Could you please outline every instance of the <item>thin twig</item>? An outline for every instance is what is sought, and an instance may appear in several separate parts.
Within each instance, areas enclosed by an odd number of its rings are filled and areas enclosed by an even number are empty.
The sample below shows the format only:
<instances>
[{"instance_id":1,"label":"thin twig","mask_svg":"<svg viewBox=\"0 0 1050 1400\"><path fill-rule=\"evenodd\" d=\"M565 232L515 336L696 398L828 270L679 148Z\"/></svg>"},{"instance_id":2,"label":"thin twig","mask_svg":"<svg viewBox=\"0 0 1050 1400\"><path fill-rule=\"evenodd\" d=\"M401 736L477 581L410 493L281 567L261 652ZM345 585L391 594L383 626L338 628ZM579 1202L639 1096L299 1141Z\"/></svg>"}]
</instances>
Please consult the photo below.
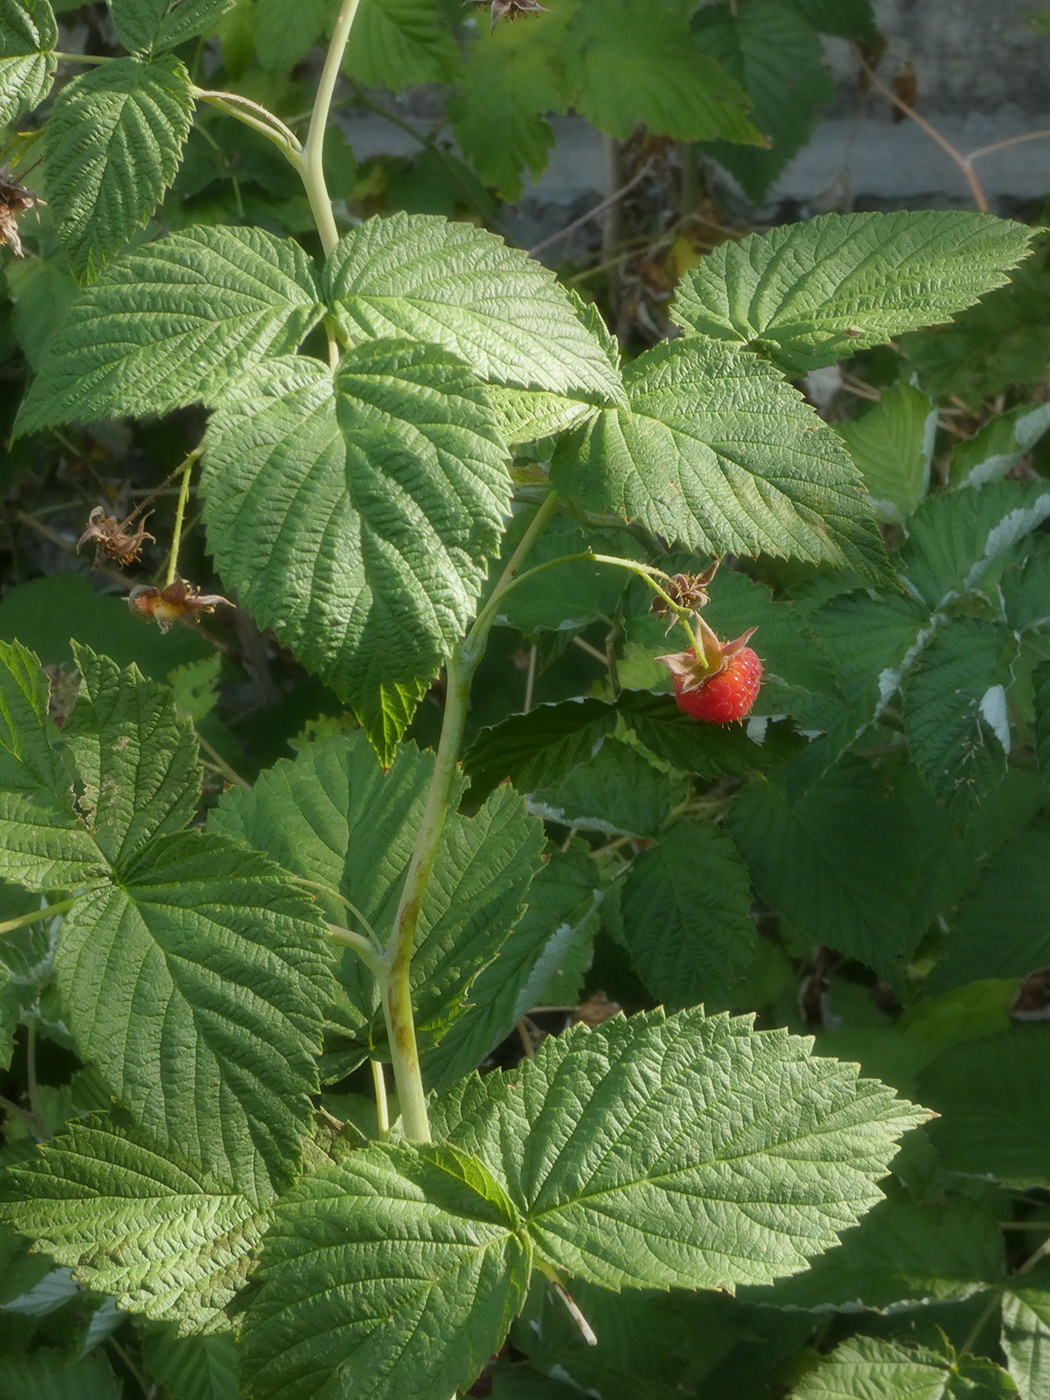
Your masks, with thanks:
<instances>
[{"instance_id":1,"label":"thin twig","mask_svg":"<svg viewBox=\"0 0 1050 1400\"><path fill-rule=\"evenodd\" d=\"M652 164L651 158L639 170L633 177L584 214L560 230L529 249L529 256L534 257L559 241L570 236L580 228L599 217L624 197L649 174Z\"/></svg>"}]
</instances>

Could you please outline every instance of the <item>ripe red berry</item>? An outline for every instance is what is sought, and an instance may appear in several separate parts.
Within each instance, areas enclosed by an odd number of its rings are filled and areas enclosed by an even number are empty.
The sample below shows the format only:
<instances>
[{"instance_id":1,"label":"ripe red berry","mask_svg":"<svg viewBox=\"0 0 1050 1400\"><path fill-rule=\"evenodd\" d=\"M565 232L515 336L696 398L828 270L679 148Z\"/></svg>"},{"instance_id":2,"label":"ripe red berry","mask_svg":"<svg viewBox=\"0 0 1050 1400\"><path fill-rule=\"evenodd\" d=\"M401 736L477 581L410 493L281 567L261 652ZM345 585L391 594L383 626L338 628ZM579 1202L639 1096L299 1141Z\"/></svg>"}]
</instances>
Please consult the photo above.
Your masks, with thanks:
<instances>
[{"instance_id":1,"label":"ripe red berry","mask_svg":"<svg viewBox=\"0 0 1050 1400\"><path fill-rule=\"evenodd\" d=\"M673 675L677 705L693 718L711 723L724 724L743 719L750 711L758 695L762 674L762 663L754 651L745 646L728 659L723 669L706 680L696 689L682 691L687 679L678 673Z\"/></svg>"}]
</instances>

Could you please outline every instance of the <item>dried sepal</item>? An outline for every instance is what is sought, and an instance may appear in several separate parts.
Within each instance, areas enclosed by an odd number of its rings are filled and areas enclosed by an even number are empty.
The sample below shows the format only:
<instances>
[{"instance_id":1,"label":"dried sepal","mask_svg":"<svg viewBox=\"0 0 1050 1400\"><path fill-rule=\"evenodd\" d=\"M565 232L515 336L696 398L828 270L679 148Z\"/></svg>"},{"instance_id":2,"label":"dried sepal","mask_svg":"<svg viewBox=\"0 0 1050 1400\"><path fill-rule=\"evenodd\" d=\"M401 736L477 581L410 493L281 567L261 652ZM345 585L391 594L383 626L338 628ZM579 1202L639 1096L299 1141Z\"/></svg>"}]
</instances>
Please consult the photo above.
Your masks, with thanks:
<instances>
[{"instance_id":1,"label":"dried sepal","mask_svg":"<svg viewBox=\"0 0 1050 1400\"><path fill-rule=\"evenodd\" d=\"M96 506L90 514L88 526L77 542L78 549L87 542L93 542L95 546L94 566L98 567L108 558L123 567L139 560L145 541L155 542L155 537L145 530L145 523L150 517L146 516L136 529L131 529L131 517L121 523L106 514L104 506Z\"/></svg>"},{"instance_id":2,"label":"dried sepal","mask_svg":"<svg viewBox=\"0 0 1050 1400\"><path fill-rule=\"evenodd\" d=\"M695 610L704 607L709 602L708 587L717 572L720 561L716 559L707 569L700 573L679 573L667 579L662 586L671 601L679 606ZM658 595L653 598L650 607L650 614L664 614L670 611L669 604L664 597Z\"/></svg>"},{"instance_id":3,"label":"dried sepal","mask_svg":"<svg viewBox=\"0 0 1050 1400\"><path fill-rule=\"evenodd\" d=\"M494 31L497 23L501 20L513 21L520 14L530 14L546 12L546 7L541 5L535 0L469 0L479 8L487 4L490 10L491 21L490 32Z\"/></svg>"},{"instance_id":4,"label":"dried sepal","mask_svg":"<svg viewBox=\"0 0 1050 1400\"><path fill-rule=\"evenodd\" d=\"M219 595L202 595L197 587L179 578L162 589L150 586L138 586L132 589L126 600L132 610L155 621L163 632L167 632L173 623L184 616L198 617L204 613L212 613L218 604L233 605L229 600Z\"/></svg>"},{"instance_id":5,"label":"dried sepal","mask_svg":"<svg viewBox=\"0 0 1050 1400\"><path fill-rule=\"evenodd\" d=\"M757 628L752 627L731 642L723 642L700 616L696 616L694 632L695 644L693 649L657 657L657 661L667 665L673 676L681 678L681 685L677 688L682 694L697 690L725 670L730 661L745 647Z\"/></svg>"},{"instance_id":6,"label":"dried sepal","mask_svg":"<svg viewBox=\"0 0 1050 1400\"><path fill-rule=\"evenodd\" d=\"M15 180L11 174L10 166L0 167L0 246L7 243L17 256L24 256L17 225L17 218L31 208L35 209L40 202L35 193Z\"/></svg>"}]
</instances>

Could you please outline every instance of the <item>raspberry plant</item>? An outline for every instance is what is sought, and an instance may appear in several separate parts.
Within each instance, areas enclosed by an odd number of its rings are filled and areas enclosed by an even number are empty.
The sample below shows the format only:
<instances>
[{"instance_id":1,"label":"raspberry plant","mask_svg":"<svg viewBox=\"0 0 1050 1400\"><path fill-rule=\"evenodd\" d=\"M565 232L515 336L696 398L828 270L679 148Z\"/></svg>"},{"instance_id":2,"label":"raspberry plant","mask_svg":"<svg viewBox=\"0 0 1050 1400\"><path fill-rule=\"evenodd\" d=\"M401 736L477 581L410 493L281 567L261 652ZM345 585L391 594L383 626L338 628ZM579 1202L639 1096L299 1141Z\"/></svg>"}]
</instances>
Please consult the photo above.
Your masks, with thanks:
<instances>
[{"instance_id":1,"label":"raspberry plant","mask_svg":"<svg viewBox=\"0 0 1050 1400\"><path fill-rule=\"evenodd\" d=\"M553 1396L595 1379L568 1307L597 1335L607 1394L645 1392L645 1333L684 1329L652 1384L736 1386L728 1347L762 1316L785 1353L801 1346L818 1315L973 1303L960 1338L942 1310L912 1335L842 1330L788 1382L799 1400L839 1393L1036 1396L1046 1332L1046 1266L1007 1276L989 1194L1046 1185L1046 1153L1005 1119L998 1149L972 1119L987 1043L938 1058L963 1013L989 1032L1003 996L952 994L1032 975L1050 956L1026 919L989 945L988 911L1015 904L1047 847L1045 818L1013 845L1002 834L1043 804L1048 725L1046 484L1003 479L1047 425L1044 408L1006 412L954 452L946 489L930 492L932 403L906 380L840 433L823 423L790 380L964 311L1027 257L1029 230L980 213L827 216L719 248L679 283L673 313L682 334L624 362L602 319L526 255L474 225L403 212L342 229L326 183L325 142L338 75L400 11L390 0L343 0L303 135L254 99L197 86L176 50L221 21L223 0L114 0L110 13L125 55L91 66L58 91L43 129L42 197L82 290L43 347L15 435L204 406L208 423L184 462L167 578L139 611L225 607L176 575L191 470L222 585L357 717L220 798L201 819L197 733L171 689L81 643L71 711L24 644L0 643L0 870L6 882L0 1011L7 1059L19 1024L78 1057L66 1089L9 1103L0 1243L15 1279L7 1304L32 1313L40 1290L70 1289L93 1319L77 1353L46 1350L7 1361L14 1381L68 1384L77 1370L107 1396L120 1382L96 1344L130 1315L143 1366L175 1397L443 1397L469 1387L511 1333L521 1362L496 1368L498 1394ZM141 240L136 232L177 174L197 102L219 109L272 143L301 182L316 236L301 242L253 225L198 225ZM498 623L549 632L615 619L609 688L503 717L467 738L471 689ZM810 943L866 969L908 1007L901 1032L813 1041L735 1014L747 977L783 992L786 951ZM474 1071L529 1008L581 978L599 920L657 1006L565 1032L511 1071ZM669 626L682 649L702 632L756 637L767 679L748 725L704 726L678 711L659 663ZM0 0L0 97L9 122L45 101L60 54L48 0ZM701 98L723 138L753 139L736 86L709 52ZM90 538L132 563L147 538L143 524L93 514ZM709 569L723 555L803 571L789 603L742 569ZM404 736L439 669L444 703L435 751ZM1045 1027L1001 1039L996 1064L1031 1078ZM931 1116L850 1061L860 1058L943 1114L926 1136L899 1137ZM522 19L494 52L526 62L544 16ZM600 34L610 54L638 31L626 4ZM374 1107L331 1088L367 1064ZM783 922L778 943L755 930L754 895ZM1001 1310L998 1360L971 1354ZM737 18L709 6L701 30ZM593 23L567 2L558 24ZM876 516L900 535L888 552Z\"/></svg>"}]
</instances>

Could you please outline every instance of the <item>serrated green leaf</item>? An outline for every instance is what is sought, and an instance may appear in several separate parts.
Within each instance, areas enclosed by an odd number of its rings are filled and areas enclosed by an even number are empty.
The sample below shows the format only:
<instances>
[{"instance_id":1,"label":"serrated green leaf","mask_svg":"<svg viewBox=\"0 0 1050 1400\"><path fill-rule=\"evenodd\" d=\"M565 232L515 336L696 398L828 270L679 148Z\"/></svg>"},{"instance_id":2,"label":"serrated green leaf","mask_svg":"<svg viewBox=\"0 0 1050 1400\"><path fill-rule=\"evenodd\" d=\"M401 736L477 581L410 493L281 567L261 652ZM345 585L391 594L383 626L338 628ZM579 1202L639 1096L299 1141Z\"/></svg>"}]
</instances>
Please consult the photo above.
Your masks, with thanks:
<instances>
[{"instance_id":1,"label":"serrated green leaf","mask_svg":"<svg viewBox=\"0 0 1050 1400\"><path fill-rule=\"evenodd\" d=\"M664 833L657 843L638 854L623 880L621 906L624 936L634 967L652 996L672 1010L701 1002L715 1010L732 1006L743 972L755 949L755 926L749 914L752 899L749 875L727 833L712 822L680 822Z\"/></svg>"},{"instance_id":2,"label":"serrated green leaf","mask_svg":"<svg viewBox=\"0 0 1050 1400\"><path fill-rule=\"evenodd\" d=\"M819 108L835 99L835 83L824 59L822 43L816 29L793 8L763 0L732 11L719 6L698 10L691 23L697 41L747 93L752 102L751 119L768 140L768 148L733 145L721 140L708 146L710 153L734 175L752 200L761 202L793 156L808 142L815 128Z\"/></svg>"},{"instance_id":3,"label":"serrated green leaf","mask_svg":"<svg viewBox=\"0 0 1050 1400\"><path fill-rule=\"evenodd\" d=\"M1044 1024L1014 1025L1008 1033L952 1045L919 1075L919 1090L922 1100L942 1116L928 1130L948 1170L985 1176L1016 1185L1046 1187L1050 1182L1050 1102L1042 1088L1050 1045L1050 1026Z\"/></svg>"},{"instance_id":4,"label":"serrated green leaf","mask_svg":"<svg viewBox=\"0 0 1050 1400\"><path fill-rule=\"evenodd\" d=\"M903 685L903 715L911 757L932 792L953 814L965 819L1005 776L1011 740L1004 682L1010 679L1005 653L1016 653L1016 641L1004 625L977 618L958 617L937 628L906 676Z\"/></svg>"},{"instance_id":5,"label":"serrated green leaf","mask_svg":"<svg viewBox=\"0 0 1050 1400\"><path fill-rule=\"evenodd\" d=\"M468 225L425 215L397 214L367 221L341 240L324 267L325 294L341 327L354 344L384 336L405 336L443 347L470 366L483 379L524 388L575 394L598 403L623 401L619 377L596 336L590 332L551 272L493 235Z\"/></svg>"},{"instance_id":6,"label":"serrated green leaf","mask_svg":"<svg viewBox=\"0 0 1050 1400\"><path fill-rule=\"evenodd\" d=\"M629 0L608 0L601 6L582 4L573 14L566 40L565 66L578 77L574 106L604 132L625 141L632 135L636 122L642 122L651 132L689 141L720 137L732 141L761 144L762 136L748 117L749 96L719 62L695 42L684 16L665 11L656 22Z\"/></svg>"},{"instance_id":7,"label":"serrated green leaf","mask_svg":"<svg viewBox=\"0 0 1050 1400\"><path fill-rule=\"evenodd\" d=\"M548 821L585 831L595 831L615 836L628 835L638 838L654 838L670 817L672 804L683 796L683 790L676 791L663 771L656 768L642 752L610 735L577 765L547 787L536 788L529 796L528 809Z\"/></svg>"},{"instance_id":8,"label":"serrated green leaf","mask_svg":"<svg viewBox=\"0 0 1050 1400\"><path fill-rule=\"evenodd\" d=\"M700 725L682 712L669 695L655 695L647 691L622 691L615 704L588 697L539 706L482 731L466 753L463 763L471 779L473 797L482 796L508 777L520 791L528 793L550 783L589 756L606 735L613 734L622 720L645 749L681 770L710 778L739 777L758 768L773 767L794 753L798 740L764 731L753 739L744 727Z\"/></svg>"},{"instance_id":9,"label":"serrated green leaf","mask_svg":"<svg viewBox=\"0 0 1050 1400\"><path fill-rule=\"evenodd\" d=\"M143 1330L143 1355L150 1375L160 1383L173 1400L238 1400L239 1394L237 1378L238 1354L236 1343L231 1336L219 1334L178 1336L174 1325L154 1325Z\"/></svg>"},{"instance_id":10,"label":"serrated green leaf","mask_svg":"<svg viewBox=\"0 0 1050 1400\"><path fill-rule=\"evenodd\" d=\"M1017 1393L1007 1374L984 1357L957 1356L946 1342L943 1352L926 1347L906 1347L894 1341L858 1336L841 1343L830 1355L820 1358L813 1369L807 1371L793 1393L794 1400L854 1400L862 1393L866 1400L1011 1400Z\"/></svg>"},{"instance_id":11,"label":"serrated green leaf","mask_svg":"<svg viewBox=\"0 0 1050 1400\"><path fill-rule=\"evenodd\" d=\"M7 1169L0 1211L60 1263L75 1266L79 1277L90 1286L114 1295L121 1306L154 1318L172 1318L206 1331L227 1326L222 1310L246 1279L266 1223L258 1201L213 1178L186 1160L172 1143L159 1144L143 1131L116 1125L101 1113L74 1122L29 1163Z\"/></svg>"},{"instance_id":12,"label":"serrated green leaf","mask_svg":"<svg viewBox=\"0 0 1050 1400\"><path fill-rule=\"evenodd\" d=\"M899 665L913 648L920 634L930 624L927 610L913 598L894 593L873 596L867 589L836 596L815 612L812 619L812 631L823 643L827 654L832 657L839 680L848 696L857 697L884 672Z\"/></svg>"},{"instance_id":13,"label":"serrated green leaf","mask_svg":"<svg viewBox=\"0 0 1050 1400\"><path fill-rule=\"evenodd\" d=\"M82 677L81 687L62 734L74 761L80 782L76 808L106 860L115 867L130 860L152 837L181 830L191 821L199 801L200 777L196 739L192 723L179 718L170 690L145 680L135 667L123 671L107 657L99 657L86 647L73 648Z\"/></svg>"},{"instance_id":14,"label":"serrated green leaf","mask_svg":"<svg viewBox=\"0 0 1050 1400\"><path fill-rule=\"evenodd\" d=\"M1050 964L1050 916L1043 886L1045 874L1050 867L1050 820L1044 817L1028 824L989 859L952 918L947 953L931 974L930 993L961 986L978 979L1024 977Z\"/></svg>"},{"instance_id":15,"label":"serrated green leaf","mask_svg":"<svg viewBox=\"0 0 1050 1400\"><path fill-rule=\"evenodd\" d=\"M879 1196L874 1186L892 1155L896 1136L926 1116L874 1081L858 1081L856 1067L810 1057L811 1042L779 1031L754 1032L750 1018L709 1017L696 1008L668 1018L659 1011L608 1021L592 1030L579 1026L548 1040L514 1072L465 1082L436 1102L432 1119L434 1131L476 1155L506 1182L538 1254L558 1268L607 1287L723 1287L767 1280L802 1269L806 1258L827 1249Z\"/></svg>"},{"instance_id":16,"label":"serrated green leaf","mask_svg":"<svg viewBox=\"0 0 1050 1400\"><path fill-rule=\"evenodd\" d=\"M41 103L49 92L56 64L52 54L59 38L49 0L0 0L0 127L14 124L26 113Z\"/></svg>"},{"instance_id":17,"label":"serrated green leaf","mask_svg":"<svg viewBox=\"0 0 1050 1400\"><path fill-rule=\"evenodd\" d=\"M1040 770L1046 781L1050 784L1050 661L1039 664L1033 675L1035 716L1034 733L1036 754Z\"/></svg>"},{"instance_id":18,"label":"serrated green leaf","mask_svg":"<svg viewBox=\"0 0 1050 1400\"><path fill-rule=\"evenodd\" d=\"M762 898L814 940L868 965L892 982L899 978L901 961L911 952L922 930L914 926L910 913L921 873L920 838L907 803L885 789L883 778L864 764L846 761L829 770L794 801L780 783L754 783L740 792L731 808L728 827Z\"/></svg>"},{"instance_id":19,"label":"serrated green leaf","mask_svg":"<svg viewBox=\"0 0 1050 1400\"><path fill-rule=\"evenodd\" d=\"M252 31L256 51L262 67L270 72L287 73L320 41L333 14L329 0L303 0L291 7L284 0L255 0ZM355 23L354 40L356 45L358 33Z\"/></svg>"},{"instance_id":20,"label":"serrated green leaf","mask_svg":"<svg viewBox=\"0 0 1050 1400\"><path fill-rule=\"evenodd\" d=\"M348 75L366 87L396 90L417 84L446 82L456 77L460 66L458 51L451 32L445 25L435 0L371 0L362 9L354 25L353 41L345 50L342 67Z\"/></svg>"},{"instance_id":21,"label":"serrated green leaf","mask_svg":"<svg viewBox=\"0 0 1050 1400\"><path fill-rule=\"evenodd\" d=\"M201 483L209 541L224 579L239 591L242 604L355 709L381 756L388 762L417 700L469 623L486 576L486 558L496 551L511 493L505 454L481 385L467 367L434 346L382 340L346 352L334 376L320 362L303 358L274 360L245 378L212 418L206 433Z\"/></svg>"},{"instance_id":22,"label":"serrated green leaf","mask_svg":"<svg viewBox=\"0 0 1050 1400\"><path fill-rule=\"evenodd\" d=\"M0 1388L6 1400L54 1400L58 1395L64 1400L121 1400L123 1387L106 1357L98 1353L83 1357L70 1350L63 1351L44 1347L26 1355L6 1355L0 1358Z\"/></svg>"},{"instance_id":23,"label":"serrated green leaf","mask_svg":"<svg viewBox=\"0 0 1050 1400\"><path fill-rule=\"evenodd\" d=\"M60 91L45 130L43 164L51 219L74 268L90 281L154 211L175 176L189 131L194 100L192 84L182 62L165 54L147 64L125 57L77 76Z\"/></svg>"},{"instance_id":24,"label":"serrated green leaf","mask_svg":"<svg viewBox=\"0 0 1050 1400\"><path fill-rule=\"evenodd\" d=\"M1012 628L1018 631L1044 629L1050 622L1050 539L1040 532L1029 545L1017 551L1018 561L1005 569L1001 577L999 590L1005 618Z\"/></svg>"},{"instance_id":25,"label":"serrated green leaf","mask_svg":"<svg viewBox=\"0 0 1050 1400\"><path fill-rule=\"evenodd\" d=\"M1025 256L1032 233L1022 226L984 214L956 210L819 216L804 224L789 225L718 247L680 282L672 314L690 332L768 352L786 372L797 376L922 325L943 321L1007 279L1007 272Z\"/></svg>"},{"instance_id":26,"label":"serrated green leaf","mask_svg":"<svg viewBox=\"0 0 1050 1400\"><path fill-rule=\"evenodd\" d=\"M878 29L870 0L787 0L791 7L805 18L821 33L839 36L856 41L875 41L878 36Z\"/></svg>"},{"instance_id":27,"label":"serrated green leaf","mask_svg":"<svg viewBox=\"0 0 1050 1400\"><path fill-rule=\"evenodd\" d=\"M490 1051L509 1035L518 1021L533 1007L552 1001L575 1003L591 959L593 938L597 931L595 913L602 899L592 859L578 851L554 852L539 870L528 889L528 907L499 950L498 955L480 973L470 990L471 1007L454 1022L439 1044L421 1057L425 1083L441 1091L478 1067Z\"/></svg>"},{"instance_id":28,"label":"serrated green leaf","mask_svg":"<svg viewBox=\"0 0 1050 1400\"><path fill-rule=\"evenodd\" d=\"M1050 428L1050 404L1024 404L996 415L972 437L964 440L954 448L949 465L949 480L953 486L981 486L991 481L1001 480Z\"/></svg>"},{"instance_id":29,"label":"serrated green leaf","mask_svg":"<svg viewBox=\"0 0 1050 1400\"><path fill-rule=\"evenodd\" d=\"M873 580L885 580L884 551L862 494L859 473L834 433L824 426L798 393L759 358L693 337L663 343L643 353L628 366L624 377L630 409L608 408L560 443L552 461L551 480L561 496L584 508L637 520L651 532L699 553L773 554L848 567Z\"/></svg>"},{"instance_id":30,"label":"serrated green leaf","mask_svg":"<svg viewBox=\"0 0 1050 1400\"><path fill-rule=\"evenodd\" d=\"M142 1128L259 1202L297 1174L301 1139L309 1125L324 1010L334 991L323 928L312 902L263 857L219 837L194 831L156 838L122 874L121 883L84 894L66 916L54 970L80 1051Z\"/></svg>"},{"instance_id":31,"label":"serrated green leaf","mask_svg":"<svg viewBox=\"0 0 1050 1400\"><path fill-rule=\"evenodd\" d=\"M1002 1324L1001 1345L1006 1356L1009 1373L1016 1383L1020 1400L1039 1400L1050 1385L1050 1268L1044 1266L1024 1275L1016 1274L1002 1300Z\"/></svg>"},{"instance_id":32,"label":"serrated green leaf","mask_svg":"<svg viewBox=\"0 0 1050 1400\"><path fill-rule=\"evenodd\" d=\"M72 773L56 743L57 731L47 716L48 684L35 657L19 644L0 643L0 875L39 890L87 885L105 876L107 867L98 848L76 811Z\"/></svg>"},{"instance_id":33,"label":"serrated green leaf","mask_svg":"<svg viewBox=\"0 0 1050 1400\"><path fill-rule=\"evenodd\" d=\"M325 914L337 924L372 928L383 943L391 932L433 770L434 756L405 746L386 773L361 733L310 744L292 764L282 764L261 776L252 792L228 792L210 819L211 828L265 850L295 874L337 891L354 906L355 914L337 900L325 900ZM430 1050L460 1011L476 976L494 958L521 913L526 890L538 867L543 838L540 823L526 816L520 799L509 787L495 793L470 820L455 813L464 785L457 781L420 912L411 973L415 1016L421 1051ZM345 953L339 979L354 1013L346 1022L365 1048L384 1053L385 1033L381 1003L372 977L354 953Z\"/></svg>"},{"instance_id":34,"label":"serrated green leaf","mask_svg":"<svg viewBox=\"0 0 1050 1400\"><path fill-rule=\"evenodd\" d=\"M882 522L901 523L916 509L928 490L938 413L924 393L906 383L900 382L883 391L880 403L856 420L834 424L834 429L843 439L862 475L876 513Z\"/></svg>"},{"instance_id":35,"label":"serrated green leaf","mask_svg":"<svg viewBox=\"0 0 1050 1400\"><path fill-rule=\"evenodd\" d=\"M172 48L188 39L211 29L232 6L236 0L108 0L111 15L120 41L131 54L143 55Z\"/></svg>"},{"instance_id":36,"label":"serrated green leaf","mask_svg":"<svg viewBox=\"0 0 1050 1400\"><path fill-rule=\"evenodd\" d=\"M747 1290L740 1301L782 1307L802 1307L817 1312L863 1308L896 1312L910 1305L917 1309L935 1300L962 1300L1001 1284L1007 1277L1003 1237L994 1215L984 1204L964 1199L917 1201L900 1189L869 1212L858 1226L845 1233L840 1246L815 1260L809 1270L760 1290Z\"/></svg>"},{"instance_id":37,"label":"serrated green leaf","mask_svg":"<svg viewBox=\"0 0 1050 1400\"><path fill-rule=\"evenodd\" d=\"M374 1146L352 1154L343 1164L311 1175L279 1204L258 1273L262 1284L245 1317L243 1378L254 1395L292 1400L335 1400L352 1392L379 1400L402 1400L406 1395L439 1396L470 1385L502 1340L524 1299L531 1268L531 1250L511 1201L486 1167L448 1145Z\"/></svg>"},{"instance_id":38,"label":"serrated green leaf","mask_svg":"<svg viewBox=\"0 0 1050 1400\"><path fill-rule=\"evenodd\" d=\"M964 592L980 588L983 576L1012 546L1036 530L1050 514L1050 490L1044 481L1021 483L996 481L977 489L954 493L939 493L922 504L909 521L909 539L900 558L901 577L911 593L936 609Z\"/></svg>"},{"instance_id":39,"label":"serrated green leaf","mask_svg":"<svg viewBox=\"0 0 1050 1400\"><path fill-rule=\"evenodd\" d=\"M512 202L521 196L526 170L536 181L546 168L555 137L545 114L567 111L571 90L558 49L523 25L498 25L494 34L469 48L459 90L450 96L446 109L457 140L469 155L480 177L504 199Z\"/></svg>"},{"instance_id":40,"label":"serrated green leaf","mask_svg":"<svg viewBox=\"0 0 1050 1400\"><path fill-rule=\"evenodd\" d=\"M156 414L198 402L212 404L261 358L293 351L323 314L309 258L295 241L278 239L261 229L193 228L118 258L81 297L48 345L45 361L15 421L20 434L79 419Z\"/></svg>"}]
</instances>

